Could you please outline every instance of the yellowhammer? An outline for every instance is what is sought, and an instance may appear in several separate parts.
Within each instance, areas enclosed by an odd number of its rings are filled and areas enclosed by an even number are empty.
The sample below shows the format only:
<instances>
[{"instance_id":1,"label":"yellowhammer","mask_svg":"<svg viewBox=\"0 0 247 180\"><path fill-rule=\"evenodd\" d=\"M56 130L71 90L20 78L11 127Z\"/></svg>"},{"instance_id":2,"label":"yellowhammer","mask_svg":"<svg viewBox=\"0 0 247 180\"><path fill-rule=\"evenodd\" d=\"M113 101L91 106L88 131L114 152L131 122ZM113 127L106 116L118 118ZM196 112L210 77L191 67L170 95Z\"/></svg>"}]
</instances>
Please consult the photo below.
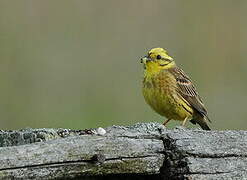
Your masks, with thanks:
<instances>
[{"instance_id":1,"label":"yellowhammer","mask_svg":"<svg viewBox=\"0 0 247 180\"><path fill-rule=\"evenodd\" d=\"M162 48L154 48L149 51L147 56L146 56L141 59L141 63L143 63L144 67L143 92L144 97L146 101L152 108L155 111L161 115L168 118L164 123L165 126L171 119L183 121L182 124L184 127L186 122L189 118L193 124L199 124L203 130L210 130L206 122L206 119L210 121L207 115L207 112L198 93L191 80L183 71L183 70L176 66L175 62L172 57L168 55L167 51Z\"/></svg>"}]
</instances>

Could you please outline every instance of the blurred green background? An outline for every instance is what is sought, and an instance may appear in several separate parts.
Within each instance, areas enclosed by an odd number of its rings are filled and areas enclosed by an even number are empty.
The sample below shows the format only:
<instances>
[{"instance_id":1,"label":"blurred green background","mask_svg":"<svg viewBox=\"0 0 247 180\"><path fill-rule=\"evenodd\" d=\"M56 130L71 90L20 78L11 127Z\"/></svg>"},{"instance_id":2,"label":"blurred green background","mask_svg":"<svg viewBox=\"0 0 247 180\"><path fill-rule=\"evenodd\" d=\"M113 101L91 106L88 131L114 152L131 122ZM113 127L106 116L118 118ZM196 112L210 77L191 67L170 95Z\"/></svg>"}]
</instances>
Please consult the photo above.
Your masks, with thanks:
<instances>
[{"instance_id":1,"label":"blurred green background","mask_svg":"<svg viewBox=\"0 0 247 180\"><path fill-rule=\"evenodd\" d=\"M209 111L209 115L213 122L210 126L214 129L247 129L247 113L246 106L247 98L246 94L247 90L247 1L217 0L199 1L195 0L151 1L145 0L129 1L63 0L16 1L0 0L0 125L0 129L15 129L29 127L59 127L81 129L94 127L116 125L129 125L139 122L145 122L156 121L162 123L164 118L153 112L149 106L145 103L141 93L142 75L142 67L140 63L140 57L146 54L149 49L155 47L165 47L176 61L192 78ZM168 127L174 127L179 122L171 122ZM197 127L192 125L188 127Z\"/></svg>"}]
</instances>

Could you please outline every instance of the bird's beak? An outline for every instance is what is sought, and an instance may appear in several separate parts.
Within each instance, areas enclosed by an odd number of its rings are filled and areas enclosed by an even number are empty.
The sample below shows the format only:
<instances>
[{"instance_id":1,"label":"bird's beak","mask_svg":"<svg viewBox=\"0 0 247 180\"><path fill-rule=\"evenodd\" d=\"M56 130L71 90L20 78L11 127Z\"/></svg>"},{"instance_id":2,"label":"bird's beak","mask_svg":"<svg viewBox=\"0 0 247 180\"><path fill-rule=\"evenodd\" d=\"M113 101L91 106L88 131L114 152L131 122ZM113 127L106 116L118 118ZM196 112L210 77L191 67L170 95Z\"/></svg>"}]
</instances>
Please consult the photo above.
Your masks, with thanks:
<instances>
[{"instance_id":1,"label":"bird's beak","mask_svg":"<svg viewBox=\"0 0 247 180\"><path fill-rule=\"evenodd\" d=\"M151 61L151 58L146 56L145 55L142 59L141 57L141 63L146 64L147 61Z\"/></svg>"}]
</instances>

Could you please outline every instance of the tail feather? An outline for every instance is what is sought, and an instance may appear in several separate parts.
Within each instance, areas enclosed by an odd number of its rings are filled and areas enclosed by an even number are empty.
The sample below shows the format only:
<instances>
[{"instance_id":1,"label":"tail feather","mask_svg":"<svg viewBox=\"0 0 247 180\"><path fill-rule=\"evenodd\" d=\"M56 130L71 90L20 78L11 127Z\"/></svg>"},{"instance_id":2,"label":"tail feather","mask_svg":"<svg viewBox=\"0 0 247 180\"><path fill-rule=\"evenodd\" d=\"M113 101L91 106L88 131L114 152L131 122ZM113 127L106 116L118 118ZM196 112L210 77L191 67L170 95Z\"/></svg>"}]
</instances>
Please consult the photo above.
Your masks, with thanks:
<instances>
[{"instance_id":1,"label":"tail feather","mask_svg":"<svg viewBox=\"0 0 247 180\"><path fill-rule=\"evenodd\" d=\"M207 114L203 114L210 123L212 123Z\"/></svg>"},{"instance_id":2,"label":"tail feather","mask_svg":"<svg viewBox=\"0 0 247 180\"><path fill-rule=\"evenodd\" d=\"M199 124L202 129L205 130L211 130L207 124L204 118L205 117L199 117L195 118L189 121L194 124Z\"/></svg>"}]
</instances>

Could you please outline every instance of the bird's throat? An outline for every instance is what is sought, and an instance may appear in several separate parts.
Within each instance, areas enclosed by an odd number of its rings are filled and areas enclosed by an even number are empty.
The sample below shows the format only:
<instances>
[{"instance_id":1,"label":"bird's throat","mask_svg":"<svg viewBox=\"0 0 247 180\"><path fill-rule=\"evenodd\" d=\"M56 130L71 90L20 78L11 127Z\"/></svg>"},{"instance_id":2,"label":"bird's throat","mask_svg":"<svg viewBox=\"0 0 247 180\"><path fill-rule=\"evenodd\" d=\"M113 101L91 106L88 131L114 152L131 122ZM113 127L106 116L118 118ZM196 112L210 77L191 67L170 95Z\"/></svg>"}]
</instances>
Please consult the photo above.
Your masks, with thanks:
<instances>
[{"instance_id":1,"label":"bird's throat","mask_svg":"<svg viewBox=\"0 0 247 180\"><path fill-rule=\"evenodd\" d=\"M161 65L154 61L150 61L146 63L145 66L145 73L144 71L145 77L150 78L156 75L161 72L161 71L166 70L170 68L172 68L176 66L174 61L167 64L163 64Z\"/></svg>"}]
</instances>

